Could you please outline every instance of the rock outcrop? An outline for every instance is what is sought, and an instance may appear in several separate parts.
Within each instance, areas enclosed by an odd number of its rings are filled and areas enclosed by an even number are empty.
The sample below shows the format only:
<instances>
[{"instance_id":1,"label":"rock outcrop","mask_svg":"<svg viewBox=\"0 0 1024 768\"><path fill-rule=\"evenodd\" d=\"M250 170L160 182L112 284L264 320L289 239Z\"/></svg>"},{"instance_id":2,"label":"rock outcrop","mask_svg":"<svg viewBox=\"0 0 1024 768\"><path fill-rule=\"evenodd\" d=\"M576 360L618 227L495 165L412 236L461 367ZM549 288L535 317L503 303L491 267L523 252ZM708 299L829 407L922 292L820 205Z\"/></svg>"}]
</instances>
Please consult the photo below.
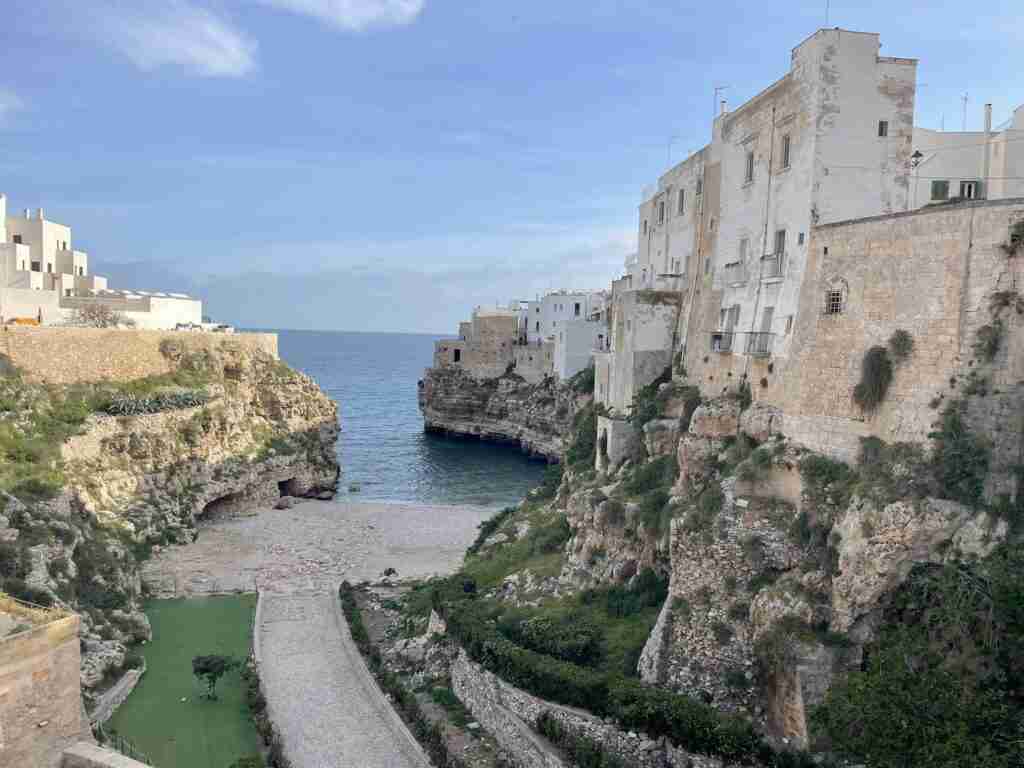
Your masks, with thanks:
<instances>
[{"instance_id":1,"label":"rock outcrop","mask_svg":"<svg viewBox=\"0 0 1024 768\"><path fill-rule=\"evenodd\" d=\"M428 369L420 385L419 400L426 431L516 445L528 454L558 461L567 447L574 415L589 398L549 379L537 384L530 384L512 372L492 379L477 379L458 368Z\"/></svg>"},{"instance_id":2,"label":"rock outcrop","mask_svg":"<svg viewBox=\"0 0 1024 768\"><path fill-rule=\"evenodd\" d=\"M88 416L80 430L61 445L63 488L55 497L32 500L5 494L0 499L0 543L21 565L22 580L33 599L70 606L82 615L82 686L87 703L125 669L137 663L130 646L150 637L149 623L140 609L142 594L139 564L160 547L191 542L197 534L197 523L207 517L232 514L254 505L271 505L281 497L324 495L335 489L339 472L335 451L338 429L337 406L307 377L291 369L270 354L226 343L194 360L184 348L160 347L178 366L189 366L203 395L195 406L165 409L139 408L137 415L113 416L100 411Z\"/></svg>"}]
</instances>

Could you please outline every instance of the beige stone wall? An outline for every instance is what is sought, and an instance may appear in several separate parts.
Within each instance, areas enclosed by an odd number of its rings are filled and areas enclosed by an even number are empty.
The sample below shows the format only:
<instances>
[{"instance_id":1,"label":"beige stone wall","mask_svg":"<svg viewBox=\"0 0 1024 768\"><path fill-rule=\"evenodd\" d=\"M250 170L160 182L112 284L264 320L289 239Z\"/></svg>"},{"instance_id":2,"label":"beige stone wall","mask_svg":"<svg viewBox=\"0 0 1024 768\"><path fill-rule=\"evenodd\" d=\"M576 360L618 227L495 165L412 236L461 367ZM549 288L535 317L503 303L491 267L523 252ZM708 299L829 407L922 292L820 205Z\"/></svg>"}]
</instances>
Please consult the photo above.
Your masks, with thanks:
<instances>
[{"instance_id":1,"label":"beige stone wall","mask_svg":"<svg viewBox=\"0 0 1024 768\"><path fill-rule=\"evenodd\" d=\"M4 639L0 641L0 765L45 768L59 765L61 752L68 746L80 740L87 729L82 717L79 688L80 663L79 644L79 616L73 615Z\"/></svg>"},{"instance_id":2,"label":"beige stone wall","mask_svg":"<svg viewBox=\"0 0 1024 768\"><path fill-rule=\"evenodd\" d=\"M999 246L1007 240L1011 222L1024 218L1024 199L926 209L919 212L819 227L811 235L808 263L792 345L793 354L775 387L769 387L766 398L785 412L787 435L814 449L849 458L856 454L860 437L871 435L890 441L926 441L941 402L962 396L970 372L988 379L992 407L1024 381L1024 321L1011 307L1000 314L1006 329L1000 352L990 364L976 357L973 348L979 327L991 322L990 302L996 292L1016 291L1024 274L1024 262L1007 256ZM873 345L884 345L896 329L908 330L915 342L912 356L897 368L888 396L874 414L863 414L852 400L852 390L859 381L863 354ZM825 314L825 292L830 289L843 291L844 303L840 314ZM1021 424L1006 425L1019 435Z\"/></svg>"},{"instance_id":3,"label":"beige stone wall","mask_svg":"<svg viewBox=\"0 0 1024 768\"><path fill-rule=\"evenodd\" d=\"M60 384L105 380L124 381L168 373L172 370L171 362L160 350L161 341L169 339L182 343L187 350L206 349L232 345L262 351L278 357L277 335L268 333L219 334L163 331L47 327L8 327L0 333L0 356L5 356L28 380Z\"/></svg>"},{"instance_id":4,"label":"beige stone wall","mask_svg":"<svg viewBox=\"0 0 1024 768\"><path fill-rule=\"evenodd\" d=\"M480 378L491 378L501 375L513 361L513 346L518 334L518 316L511 314L487 314L475 313L472 322L472 334L469 341L467 359L464 366L471 375Z\"/></svg>"}]
</instances>

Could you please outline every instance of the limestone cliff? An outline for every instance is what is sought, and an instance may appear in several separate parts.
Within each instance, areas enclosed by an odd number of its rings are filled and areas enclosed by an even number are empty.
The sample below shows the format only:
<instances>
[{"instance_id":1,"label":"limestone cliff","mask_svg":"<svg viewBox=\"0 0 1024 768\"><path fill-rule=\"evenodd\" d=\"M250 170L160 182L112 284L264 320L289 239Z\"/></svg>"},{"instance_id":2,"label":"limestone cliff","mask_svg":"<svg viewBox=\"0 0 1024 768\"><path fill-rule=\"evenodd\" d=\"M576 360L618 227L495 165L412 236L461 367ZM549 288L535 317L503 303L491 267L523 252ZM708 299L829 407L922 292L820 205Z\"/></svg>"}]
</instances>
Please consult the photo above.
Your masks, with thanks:
<instances>
[{"instance_id":1,"label":"limestone cliff","mask_svg":"<svg viewBox=\"0 0 1024 768\"><path fill-rule=\"evenodd\" d=\"M47 477L8 482L0 509L0 575L3 589L36 602L52 602L70 606L82 614L82 681L87 701L136 660L129 647L151 633L139 606L143 596L138 567L155 549L194 540L197 522L207 516L229 514L251 504L269 505L284 496L332 496L339 472L334 447L338 433L337 406L307 377L290 369L271 354L227 341L210 349L193 349L186 340L161 344L161 353L169 360L173 373L132 382L54 387L26 384L15 377L2 380L3 395L22 406L0 423L4 447L32 446L35 433L64 418L59 455L41 455L52 466Z\"/></svg>"},{"instance_id":2,"label":"limestone cliff","mask_svg":"<svg viewBox=\"0 0 1024 768\"><path fill-rule=\"evenodd\" d=\"M575 414L590 397L567 386L558 386L552 378L532 385L512 372L493 379L477 379L457 367L428 369L420 385L419 400L426 431L517 445L526 453L557 461L565 450Z\"/></svg>"}]
</instances>

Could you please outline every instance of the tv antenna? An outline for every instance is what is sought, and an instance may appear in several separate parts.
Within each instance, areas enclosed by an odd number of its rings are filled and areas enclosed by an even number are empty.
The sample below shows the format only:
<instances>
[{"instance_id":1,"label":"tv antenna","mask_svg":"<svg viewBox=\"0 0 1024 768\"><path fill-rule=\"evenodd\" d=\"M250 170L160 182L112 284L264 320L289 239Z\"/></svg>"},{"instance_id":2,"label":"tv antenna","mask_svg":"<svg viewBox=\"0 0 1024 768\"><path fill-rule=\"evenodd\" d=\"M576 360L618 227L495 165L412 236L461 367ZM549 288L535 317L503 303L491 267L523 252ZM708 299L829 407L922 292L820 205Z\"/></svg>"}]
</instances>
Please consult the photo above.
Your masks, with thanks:
<instances>
[{"instance_id":1,"label":"tv antenna","mask_svg":"<svg viewBox=\"0 0 1024 768\"><path fill-rule=\"evenodd\" d=\"M725 85L720 85L714 87L713 104L713 121L718 114L719 108L719 95L731 86Z\"/></svg>"}]
</instances>

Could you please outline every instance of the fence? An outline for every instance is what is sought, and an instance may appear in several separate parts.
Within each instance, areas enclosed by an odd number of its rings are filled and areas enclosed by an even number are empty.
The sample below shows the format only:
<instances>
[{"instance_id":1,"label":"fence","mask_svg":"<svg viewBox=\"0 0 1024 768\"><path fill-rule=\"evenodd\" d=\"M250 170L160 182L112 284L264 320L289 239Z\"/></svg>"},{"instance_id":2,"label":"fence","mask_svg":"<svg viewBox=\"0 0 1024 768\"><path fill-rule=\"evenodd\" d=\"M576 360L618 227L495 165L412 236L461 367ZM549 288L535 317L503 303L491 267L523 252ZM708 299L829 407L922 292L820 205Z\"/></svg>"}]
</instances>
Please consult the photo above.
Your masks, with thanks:
<instances>
[{"instance_id":1,"label":"fence","mask_svg":"<svg viewBox=\"0 0 1024 768\"><path fill-rule=\"evenodd\" d=\"M146 754L142 752L130 741L115 731L106 732L102 724L97 724L92 727L97 743L145 765L151 766L155 765Z\"/></svg>"}]
</instances>

